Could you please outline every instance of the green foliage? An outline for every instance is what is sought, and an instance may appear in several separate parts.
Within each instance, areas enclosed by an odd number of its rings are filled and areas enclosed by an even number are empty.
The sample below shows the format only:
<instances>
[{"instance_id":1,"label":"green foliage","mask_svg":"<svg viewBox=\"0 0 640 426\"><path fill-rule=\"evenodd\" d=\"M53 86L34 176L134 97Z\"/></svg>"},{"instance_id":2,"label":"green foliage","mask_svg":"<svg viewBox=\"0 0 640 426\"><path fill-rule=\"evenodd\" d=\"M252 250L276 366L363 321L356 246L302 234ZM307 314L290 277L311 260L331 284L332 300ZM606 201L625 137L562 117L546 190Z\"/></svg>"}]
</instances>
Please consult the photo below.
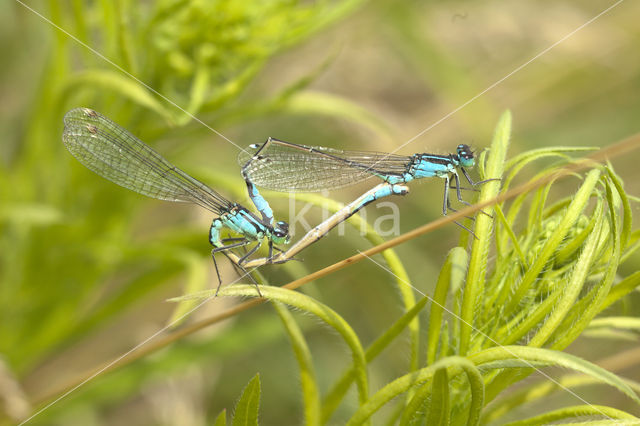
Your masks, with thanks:
<instances>
[{"instance_id":1,"label":"green foliage","mask_svg":"<svg viewBox=\"0 0 640 426\"><path fill-rule=\"evenodd\" d=\"M260 397L260 382L259 375L256 375L247 385L243 391L241 396L236 405L234 411L232 426L250 426L258 424L258 420Z\"/></svg>"},{"instance_id":2,"label":"green foliage","mask_svg":"<svg viewBox=\"0 0 640 426\"><path fill-rule=\"evenodd\" d=\"M517 419L530 425L595 418L590 424L634 424L640 385L566 352L567 346L594 337L636 343L639 329L634 303L640 281L637 265L640 231L632 229L632 206L639 198L625 195L622 180L610 165L592 165L562 180L554 173L590 148L570 146L575 139L586 145L611 141L637 128L638 108L624 101L636 92L633 55L620 55L626 45L615 25L596 35L617 49L600 49L585 73L583 60L565 52L566 61L530 67L500 87L500 101L484 95L450 121L456 129L406 149L446 152L451 138L483 146L501 106L513 104L518 117L513 150L535 147L506 159L511 115L501 116L493 145L478 167L484 177L503 177L482 187L480 201L534 178L550 179L544 186L524 191L513 200L485 209L473 225L477 240L462 231L459 246L448 251L453 225L431 239L382 253L389 277L376 266L352 267L319 288L306 286L303 294L267 287L264 292L276 314L260 308L194 336L186 332L171 346L145 341L167 321L174 322L195 307L213 284L206 231L210 217L199 219L193 210L142 199L90 174L65 151L60 140L63 113L76 106L90 106L122 124L185 169L231 198L245 200L246 194L235 163L237 148L203 128L220 130L241 146L265 139L267 130L251 127L274 121L273 128L301 137L295 142L357 148L359 136L368 143L362 149L392 149L427 125L432 112L461 105L527 59L527 51L508 43L503 29L480 35L477 23L499 11L468 3L470 20L455 22L437 17L421 2L375 2L369 11L341 29L340 43L368 24L378 60L368 71L348 65L334 76L332 93L312 84L334 61L336 49L320 52L282 65L265 78L261 72L286 51L359 8L363 0L299 2L161 0L152 2L71 0L28 3L111 62L107 62L11 1L1 5L2 45L8 59L0 74L5 108L0 159L0 359L1 402L17 404L1 414L19 420L59 397L65 397L33 419L32 424L108 424L143 410L145 418L126 417L128 423L178 424L184 412L200 413L200 423L226 425L226 408L237 401L233 423L256 424L259 418L265 424L295 417L309 424L382 423L503 424ZM337 239L330 235L306 253L303 261L263 269L273 285L301 276L364 243L349 233ZM439 215L439 197L416 185L402 202L403 230ZM593 385L614 387L625 409L559 399ZM93 371L142 342L151 354L126 359L93 379ZM540 27L531 19L534 38L527 38L526 26L513 25L537 53L547 46L539 44ZM384 241L361 216L349 221L357 229L366 224L365 238L374 245ZM335 211L336 201L300 193L297 199ZM505 61L491 69L485 54L497 45L502 62L515 50L512 67ZM473 39L457 52L444 47L439 36ZM225 287L223 295L255 297L253 286ZM371 112L385 110L403 129L393 129ZM338 83L362 87L363 93L347 98ZM162 302L175 294L193 294L175 305ZM302 70L288 82L282 68ZM210 303L216 315L226 301L221 298ZM547 375L524 382L536 367ZM298 382L288 380L293 366L298 368ZM63 392L92 377L67 397ZM416 299L412 285L428 294ZM343 122L358 125L341 133ZM557 373L558 367L579 373ZM588 402L609 403L593 396Z\"/></svg>"},{"instance_id":3,"label":"green foliage","mask_svg":"<svg viewBox=\"0 0 640 426\"><path fill-rule=\"evenodd\" d=\"M213 424L215 426L226 426L226 410L222 410L221 412L216 418Z\"/></svg>"}]
</instances>

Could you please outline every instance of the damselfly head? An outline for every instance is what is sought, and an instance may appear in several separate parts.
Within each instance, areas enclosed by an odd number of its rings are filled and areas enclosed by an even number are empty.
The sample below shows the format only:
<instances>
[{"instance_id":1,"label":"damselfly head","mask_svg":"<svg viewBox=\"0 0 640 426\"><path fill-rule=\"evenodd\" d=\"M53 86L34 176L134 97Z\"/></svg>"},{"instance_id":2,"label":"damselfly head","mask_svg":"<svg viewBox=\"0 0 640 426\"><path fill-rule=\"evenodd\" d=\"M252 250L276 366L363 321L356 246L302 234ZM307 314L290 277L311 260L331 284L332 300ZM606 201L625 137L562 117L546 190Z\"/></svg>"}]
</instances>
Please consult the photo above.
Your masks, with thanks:
<instances>
[{"instance_id":1,"label":"damselfly head","mask_svg":"<svg viewBox=\"0 0 640 426\"><path fill-rule=\"evenodd\" d=\"M457 148L457 153L460 164L463 167L474 167L475 163L474 153L468 145L464 144L460 144Z\"/></svg>"},{"instance_id":2,"label":"damselfly head","mask_svg":"<svg viewBox=\"0 0 640 426\"><path fill-rule=\"evenodd\" d=\"M277 221L273 228L272 237L273 242L277 244L288 244L290 240L289 229L289 223L282 221Z\"/></svg>"}]
</instances>

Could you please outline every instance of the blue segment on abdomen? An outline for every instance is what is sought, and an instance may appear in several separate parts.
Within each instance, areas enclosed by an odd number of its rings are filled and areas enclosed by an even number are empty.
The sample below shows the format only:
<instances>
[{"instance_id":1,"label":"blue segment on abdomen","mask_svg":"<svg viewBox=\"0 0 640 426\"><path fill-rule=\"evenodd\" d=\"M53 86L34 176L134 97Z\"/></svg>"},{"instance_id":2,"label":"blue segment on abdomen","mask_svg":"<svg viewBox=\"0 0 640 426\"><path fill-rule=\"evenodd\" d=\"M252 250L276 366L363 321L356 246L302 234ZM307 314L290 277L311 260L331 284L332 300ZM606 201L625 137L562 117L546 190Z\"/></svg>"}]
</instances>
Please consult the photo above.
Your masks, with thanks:
<instances>
[{"instance_id":1,"label":"blue segment on abdomen","mask_svg":"<svg viewBox=\"0 0 640 426\"><path fill-rule=\"evenodd\" d=\"M378 199L392 195L403 195L407 193L407 187L398 185L389 185L381 188L377 191L369 196L360 203L355 209L356 211L360 209L364 206Z\"/></svg>"},{"instance_id":2,"label":"blue segment on abdomen","mask_svg":"<svg viewBox=\"0 0 640 426\"><path fill-rule=\"evenodd\" d=\"M257 209L261 214L266 222L273 225L273 212L268 203L264 198L259 192L255 185L247 181L247 184L249 195L253 203Z\"/></svg>"},{"instance_id":3,"label":"blue segment on abdomen","mask_svg":"<svg viewBox=\"0 0 640 426\"><path fill-rule=\"evenodd\" d=\"M430 177L440 177L452 173L455 169L450 163L442 164L431 162L425 159L424 159L414 164L411 171L415 179Z\"/></svg>"}]
</instances>

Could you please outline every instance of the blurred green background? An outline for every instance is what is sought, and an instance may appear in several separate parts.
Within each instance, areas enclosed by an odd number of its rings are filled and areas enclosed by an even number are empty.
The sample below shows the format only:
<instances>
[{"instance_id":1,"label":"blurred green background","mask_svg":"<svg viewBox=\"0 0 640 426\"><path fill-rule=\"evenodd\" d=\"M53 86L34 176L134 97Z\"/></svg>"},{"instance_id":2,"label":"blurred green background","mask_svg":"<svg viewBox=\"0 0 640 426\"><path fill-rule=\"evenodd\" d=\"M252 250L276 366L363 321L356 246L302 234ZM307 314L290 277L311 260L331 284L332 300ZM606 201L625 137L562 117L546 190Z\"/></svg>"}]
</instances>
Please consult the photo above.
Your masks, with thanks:
<instances>
[{"instance_id":1,"label":"blurred green background","mask_svg":"<svg viewBox=\"0 0 640 426\"><path fill-rule=\"evenodd\" d=\"M207 236L211 215L196 207L149 200L92 174L68 154L61 141L63 114L76 106L92 107L130 130L183 169L240 203L249 205L236 161L238 148L170 104L174 102L240 146L263 141L269 136L304 144L356 149L391 151L421 134L399 152L450 152L461 142L481 149L487 145L501 111L509 108L514 116L512 155L530 148L563 145L603 147L637 132L640 127L639 3L626 1L510 76L512 72L613 4L604 2L338 1L179 1L133 2L31 1L28 5L107 58L109 63L13 0L0 3L0 42L4 58L0 73L0 230L0 375L15 385L11 406L18 417L28 411L24 401L37 401L60 390L73 379L127 351L165 326L176 308L165 299L215 284ZM261 306L182 340L115 373L96 378L34 419L32 424L208 424L224 407L230 411L246 383L258 372L262 380L261 419L262 424L299 424L303 419L294 359L280 321L269 306ZM371 262L363 262L304 288L344 316L366 343L403 310L392 279ZM397 248L415 287L429 295L446 252L456 244L460 230L452 224ZM370 246L355 230L348 228L345 236L331 235L301 254L305 262L261 269L268 281L278 286ZM350 357L341 343L318 322L300 315L299 320L311 347L322 387L331 385L339 372L331 366ZM409 196L396 200L402 212L400 227L404 233L440 215L442 181L413 184ZM407 369L406 342L400 342L374 362L371 369L373 388ZM595 339L583 338L569 349L592 360L638 345L637 341L594 348ZM637 153L612 160L629 193L638 195ZM197 320L220 312L236 301L219 299L207 303L188 319ZM273 194L275 216L286 221L290 213L288 201ZM332 193L331 197L347 202L367 185ZM116 68L115 64L169 99L170 103ZM623 263L621 274L638 270L638 258ZM388 212L373 205L366 209L368 219ZM226 263L221 273L229 282L235 273Z\"/></svg>"}]
</instances>

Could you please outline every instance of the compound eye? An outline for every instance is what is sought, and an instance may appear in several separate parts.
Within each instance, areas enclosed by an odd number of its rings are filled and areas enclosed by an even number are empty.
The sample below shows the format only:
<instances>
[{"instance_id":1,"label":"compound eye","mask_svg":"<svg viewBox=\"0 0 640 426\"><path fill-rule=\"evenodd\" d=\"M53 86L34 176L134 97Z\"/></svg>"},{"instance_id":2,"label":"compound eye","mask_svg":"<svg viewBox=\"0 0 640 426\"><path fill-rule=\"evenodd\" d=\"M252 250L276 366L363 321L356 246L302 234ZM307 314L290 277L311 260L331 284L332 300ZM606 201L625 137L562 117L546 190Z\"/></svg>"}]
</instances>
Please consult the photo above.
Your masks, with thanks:
<instances>
[{"instance_id":1,"label":"compound eye","mask_svg":"<svg viewBox=\"0 0 640 426\"><path fill-rule=\"evenodd\" d=\"M475 156L474 155L469 146L465 144L460 144L457 148L458 155L463 158L467 159L471 159Z\"/></svg>"},{"instance_id":2,"label":"compound eye","mask_svg":"<svg viewBox=\"0 0 640 426\"><path fill-rule=\"evenodd\" d=\"M281 230L286 233L289 229L289 226L287 222L282 221L278 221L276 224L278 229Z\"/></svg>"}]
</instances>

